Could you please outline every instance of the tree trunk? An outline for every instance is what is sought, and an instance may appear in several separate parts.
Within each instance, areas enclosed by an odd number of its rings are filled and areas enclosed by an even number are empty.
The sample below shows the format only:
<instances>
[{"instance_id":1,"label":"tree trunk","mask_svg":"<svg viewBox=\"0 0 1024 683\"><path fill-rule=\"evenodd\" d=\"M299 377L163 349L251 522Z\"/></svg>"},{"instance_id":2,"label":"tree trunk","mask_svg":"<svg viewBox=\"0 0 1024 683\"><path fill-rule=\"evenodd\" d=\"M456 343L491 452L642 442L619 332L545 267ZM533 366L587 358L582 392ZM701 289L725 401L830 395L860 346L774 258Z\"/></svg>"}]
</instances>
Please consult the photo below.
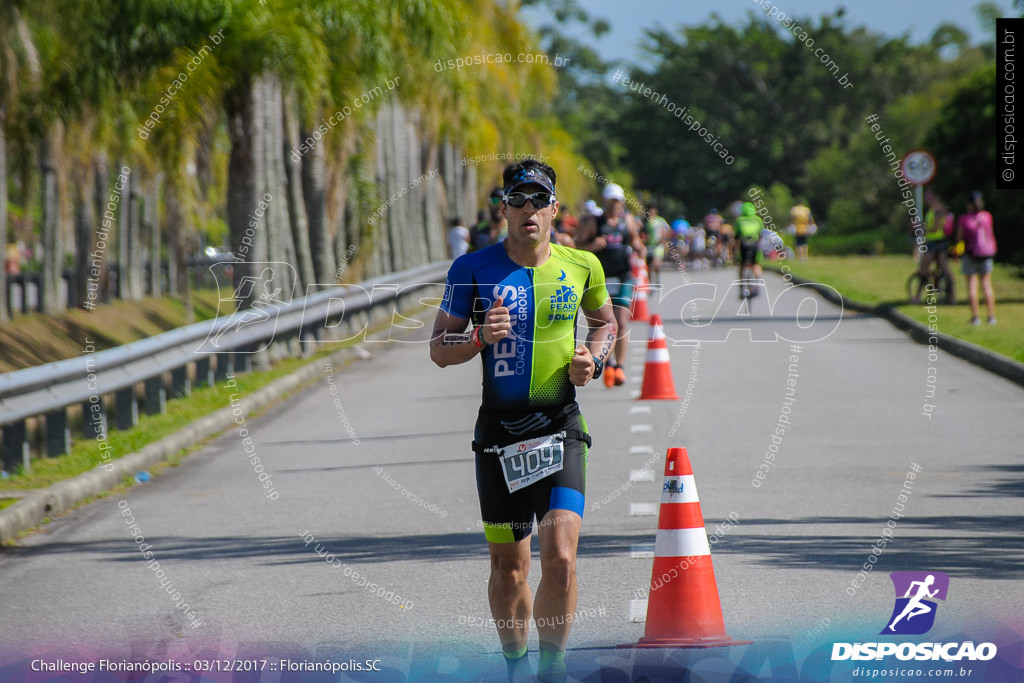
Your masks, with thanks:
<instances>
[{"instance_id":1,"label":"tree trunk","mask_svg":"<svg viewBox=\"0 0 1024 683\"><path fill-rule=\"evenodd\" d=\"M385 204L397 189L397 175L393 153L395 106L392 101L381 106L378 118L376 185L380 191L378 199L380 204L374 211L385 210L384 217L386 217L388 208ZM383 274L392 270L392 257L386 221L375 214L371 218L373 253L370 272L371 277Z\"/></svg>"},{"instance_id":2,"label":"tree trunk","mask_svg":"<svg viewBox=\"0 0 1024 683\"><path fill-rule=\"evenodd\" d=\"M132 184L128 202L128 264L127 278L129 298L134 301L141 301L144 295L144 248L142 224L144 200L143 183L141 178Z\"/></svg>"},{"instance_id":3,"label":"tree trunk","mask_svg":"<svg viewBox=\"0 0 1024 683\"><path fill-rule=\"evenodd\" d=\"M265 156L266 178L264 188L265 195L274 198L268 203L267 230L269 249L269 262L290 264L293 268L275 267L274 273L275 281L273 288L281 287L286 301L293 296L302 296L304 287L294 268L297 262L296 252L288 215L285 165L284 158L283 93L280 81L276 76L264 75L261 79L263 124L262 129L262 149Z\"/></svg>"},{"instance_id":4,"label":"tree trunk","mask_svg":"<svg viewBox=\"0 0 1024 683\"><path fill-rule=\"evenodd\" d=\"M180 198L181 188L173 181L167 185L165 202L166 232L170 237L171 243L171 252L168 261L174 264L173 270L169 264L169 288L173 282L175 292L181 292L187 323L195 322L192 281L186 266L188 255L192 248L191 234L186 229ZM175 284L171 276L172 269L174 278L178 280Z\"/></svg>"},{"instance_id":5,"label":"tree trunk","mask_svg":"<svg viewBox=\"0 0 1024 683\"><path fill-rule=\"evenodd\" d=\"M315 275L315 283L334 283L336 278L336 265L329 235L326 211L326 190L325 149L326 141L321 140L315 147L307 152L301 160L301 174L302 192L308 224L309 244ZM309 136L309 131L301 131L301 140Z\"/></svg>"},{"instance_id":6,"label":"tree trunk","mask_svg":"<svg viewBox=\"0 0 1024 683\"><path fill-rule=\"evenodd\" d=\"M94 162L90 159L84 168L80 169L75 184L75 202L74 219L75 253L74 307L92 310L99 301L99 288L102 274L103 252L96 249L96 216L92 193L93 186Z\"/></svg>"},{"instance_id":7,"label":"tree trunk","mask_svg":"<svg viewBox=\"0 0 1024 683\"><path fill-rule=\"evenodd\" d=\"M145 194L145 202L142 213L145 233L148 246L149 263L148 292L151 297L159 297L163 296L161 266L162 260L160 227L157 217L158 185L162 184L162 174L158 174L157 178L150 181L149 186Z\"/></svg>"},{"instance_id":8,"label":"tree trunk","mask_svg":"<svg viewBox=\"0 0 1024 683\"><path fill-rule=\"evenodd\" d=\"M65 302L62 292L62 275L64 260L64 247L60 226L60 202L59 181L57 175L57 149L60 144L60 123L54 123L47 128L40 143L39 158L40 166L43 263L42 283L43 287L42 312L48 315L55 315L65 310Z\"/></svg>"},{"instance_id":9,"label":"tree trunk","mask_svg":"<svg viewBox=\"0 0 1024 683\"><path fill-rule=\"evenodd\" d=\"M125 180L119 196L117 221L118 219L117 236L118 251L116 296L120 300L126 300L130 299L128 280L129 262L129 243L130 239L129 232L129 225L131 209L131 194L132 178L130 173ZM117 166L118 171L126 166L122 160Z\"/></svg>"},{"instance_id":10,"label":"tree trunk","mask_svg":"<svg viewBox=\"0 0 1024 683\"><path fill-rule=\"evenodd\" d=\"M232 250L235 256L233 283L237 308L241 310L252 307L257 288L262 290L262 265L254 267L253 263L265 263L267 259L265 212L260 217L255 215L262 200L256 189L264 186L263 156L257 153L258 136L254 127L256 119L254 111L260 92L249 77L243 77L228 105L228 121L231 146L228 171L227 208ZM228 292L220 292L222 298L227 296Z\"/></svg>"},{"instance_id":11,"label":"tree trunk","mask_svg":"<svg viewBox=\"0 0 1024 683\"><path fill-rule=\"evenodd\" d=\"M7 203L8 199L6 141L5 131L6 117L6 107L4 103L0 103L0 248L2 255L3 268L0 268L0 323L9 320L9 295L7 287L7 254L6 249L8 241L7 216Z\"/></svg>"},{"instance_id":12,"label":"tree trunk","mask_svg":"<svg viewBox=\"0 0 1024 683\"><path fill-rule=\"evenodd\" d=\"M283 108L285 136L284 163L286 175L288 216L295 247L300 280L307 285L329 283L334 281L321 279L315 269L313 256L311 250L310 233L302 187L302 158L296 153L293 157L292 152L299 144L296 108L293 97L286 97L282 104Z\"/></svg>"},{"instance_id":13,"label":"tree trunk","mask_svg":"<svg viewBox=\"0 0 1024 683\"><path fill-rule=\"evenodd\" d=\"M415 203L416 189L412 187L412 182L415 177L404 109L399 102L392 100L391 106L393 115L391 121L393 128L391 138L391 149L394 173L392 188L392 194L406 193L396 200L386 212L387 233L391 251L390 272L397 272L405 269L406 265L405 253L407 246L403 237L403 229L411 228L410 221L411 217L410 205Z\"/></svg>"},{"instance_id":14,"label":"tree trunk","mask_svg":"<svg viewBox=\"0 0 1024 683\"><path fill-rule=\"evenodd\" d=\"M103 241L102 257L99 266L99 275L96 279L96 298L89 303L108 303L117 293L111 291L112 281L109 265L113 255L111 248L114 239L118 233L116 227L116 216L117 206L111 207L109 175L110 171L105 153L101 152L96 158L93 174L93 204L97 222L97 239ZM94 266L90 256L90 269Z\"/></svg>"}]
</instances>

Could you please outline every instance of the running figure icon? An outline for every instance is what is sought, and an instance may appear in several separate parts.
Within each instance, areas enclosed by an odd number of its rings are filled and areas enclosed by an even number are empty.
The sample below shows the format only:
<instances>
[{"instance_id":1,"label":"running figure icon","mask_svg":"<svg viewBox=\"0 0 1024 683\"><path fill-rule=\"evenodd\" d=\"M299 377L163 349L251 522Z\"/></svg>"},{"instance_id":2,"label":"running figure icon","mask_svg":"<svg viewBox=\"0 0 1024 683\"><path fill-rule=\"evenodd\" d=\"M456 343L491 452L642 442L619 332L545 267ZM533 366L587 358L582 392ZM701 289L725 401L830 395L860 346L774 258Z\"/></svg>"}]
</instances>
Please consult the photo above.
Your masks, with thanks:
<instances>
[{"instance_id":1,"label":"running figure icon","mask_svg":"<svg viewBox=\"0 0 1024 683\"><path fill-rule=\"evenodd\" d=\"M929 587L933 585L935 581L934 575L929 574L924 581L915 581L911 583L906 593L903 598L911 598L900 614L889 624L888 629L894 631L896 623L905 617L908 621L915 616L925 614L932 611L932 607L922 602L923 598L928 597L934 597L939 591L938 587L933 591L929 591ZM916 595L910 596L916 586L918 586Z\"/></svg>"}]
</instances>

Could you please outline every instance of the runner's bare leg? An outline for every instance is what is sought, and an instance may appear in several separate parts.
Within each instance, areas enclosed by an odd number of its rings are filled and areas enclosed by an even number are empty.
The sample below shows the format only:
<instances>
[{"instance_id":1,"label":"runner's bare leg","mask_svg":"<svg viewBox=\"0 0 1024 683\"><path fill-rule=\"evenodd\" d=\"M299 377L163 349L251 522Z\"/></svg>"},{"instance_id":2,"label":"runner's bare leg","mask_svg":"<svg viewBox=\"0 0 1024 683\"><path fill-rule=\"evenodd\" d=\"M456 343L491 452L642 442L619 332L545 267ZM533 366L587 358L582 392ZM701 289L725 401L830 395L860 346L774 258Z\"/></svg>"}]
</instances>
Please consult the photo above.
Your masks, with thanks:
<instances>
[{"instance_id":1,"label":"runner's bare leg","mask_svg":"<svg viewBox=\"0 0 1024 683\"><path fill-rule=\"evenodd\" d=\"M539 640L542 648L558 651L564 650L568 641L572 617L575 613L577 600L576 559L577 546L582 520L580 516L574 512L562 509L553 509L546 514L540 526L540 547L542 574L534 605L534 615L538 625Z\"/></svg>"},{"instance_id":2,"label":"runner's bare leg","mask_svg":"<svg viewBox=\"0 0 1024 683\"><path fill-rule=\"evenodd\" d=\"M527 645L528 634L532 608L532 596L527 580L531 558L531 535L521 540L511 543L496 543L488 542L491 560L491 569L488 587L488 596L492 617L495 621L503 649L509 652L520 650Z\"/></svg>"}]
</instances>

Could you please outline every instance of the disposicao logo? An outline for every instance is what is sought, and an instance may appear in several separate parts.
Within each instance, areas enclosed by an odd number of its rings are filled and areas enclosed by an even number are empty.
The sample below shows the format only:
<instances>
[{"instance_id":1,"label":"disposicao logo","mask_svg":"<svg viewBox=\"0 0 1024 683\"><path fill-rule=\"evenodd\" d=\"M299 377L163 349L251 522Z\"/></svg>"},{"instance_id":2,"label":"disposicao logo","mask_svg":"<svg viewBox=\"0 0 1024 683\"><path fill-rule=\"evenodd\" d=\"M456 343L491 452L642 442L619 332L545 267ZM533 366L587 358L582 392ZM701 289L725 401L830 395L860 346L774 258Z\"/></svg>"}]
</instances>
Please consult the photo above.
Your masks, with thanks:
<instances>
[{"instance_id":1,"label":"disposicao logo","mask_svg":"<svg viewBox=\"0 0 1024 683\"><path fill-rule=\"evenodd\" d=\"M926 572L894 572L890 574L896 595L893 611L880 635L923 635L933 627L938 607L936 600L946 601L950 578L944 572L930 571ZM957 660L986 661L995 657L998 648L992 643L981 643L976 645L972 641L941 643L930 642L914 643L871 642L863 643L834 643L831 660L879 660L893 654L900 660L936 660L953 661Z\"/></svg>"},{"instance_id":2,"label":"disposicao logo","mask_svg":"<svg viewBox=\"0 0 1024 683\"><path fill-rule=\"evenodd\" d=\"M946 600L949 583L949 578L944 572L894 572L890 574L896 594L895 606L886 627L879 634L920 635L928 632L933 626L938 604L932 599Z\"/></svg>"}]
</instances>

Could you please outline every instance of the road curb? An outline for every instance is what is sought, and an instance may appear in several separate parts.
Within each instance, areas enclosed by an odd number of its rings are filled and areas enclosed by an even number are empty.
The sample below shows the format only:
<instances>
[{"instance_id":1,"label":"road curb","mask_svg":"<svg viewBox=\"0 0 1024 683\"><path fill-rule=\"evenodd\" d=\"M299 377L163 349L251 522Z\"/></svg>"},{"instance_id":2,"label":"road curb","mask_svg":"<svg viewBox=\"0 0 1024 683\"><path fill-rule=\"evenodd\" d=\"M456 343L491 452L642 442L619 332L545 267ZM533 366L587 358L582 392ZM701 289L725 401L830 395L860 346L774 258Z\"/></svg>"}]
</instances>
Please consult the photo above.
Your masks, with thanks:
<instances>
[{"instance_id":1,"label":"road curb","mask_svg":"<svg viewBox=\"0 0 1024 683\"><path fill-rule=\"evenodd\" d=\"M310 363L238 400L234 406L229 406L194 421L180 430L139 450L33 493L0 512L0 544L17 538L19 533L40 525L48 518L70 509L89 498L118 486L126 476L134 477L138 472L149 469L184 449L225 431L236 424L235 411L239 409L247 416L277 401L288 393L300 388L325 372L327 365L340 365L349 359L367 359L367 351L351 345L318 361ZM225 399L227 404L230 390L222 384L217 386L226 390Z\"/></svg>"},{"instance_id":2,"label":"road curb","mask_svg":"<svg viewBox=\"0 0 1024 683\"><path fill-rule=\"evenodd\" d=\"M961 339L945 336L941 332L933 333L927 327L888 304L871 305L845 298L831 287L789 273L796 284L809 286L830 302L859 312L872 314L884 319L905 333L918 343L929 345L933 339L937 347L1024 387L1024 365L1004 356Z\"/></svg>"}]
</instances>

